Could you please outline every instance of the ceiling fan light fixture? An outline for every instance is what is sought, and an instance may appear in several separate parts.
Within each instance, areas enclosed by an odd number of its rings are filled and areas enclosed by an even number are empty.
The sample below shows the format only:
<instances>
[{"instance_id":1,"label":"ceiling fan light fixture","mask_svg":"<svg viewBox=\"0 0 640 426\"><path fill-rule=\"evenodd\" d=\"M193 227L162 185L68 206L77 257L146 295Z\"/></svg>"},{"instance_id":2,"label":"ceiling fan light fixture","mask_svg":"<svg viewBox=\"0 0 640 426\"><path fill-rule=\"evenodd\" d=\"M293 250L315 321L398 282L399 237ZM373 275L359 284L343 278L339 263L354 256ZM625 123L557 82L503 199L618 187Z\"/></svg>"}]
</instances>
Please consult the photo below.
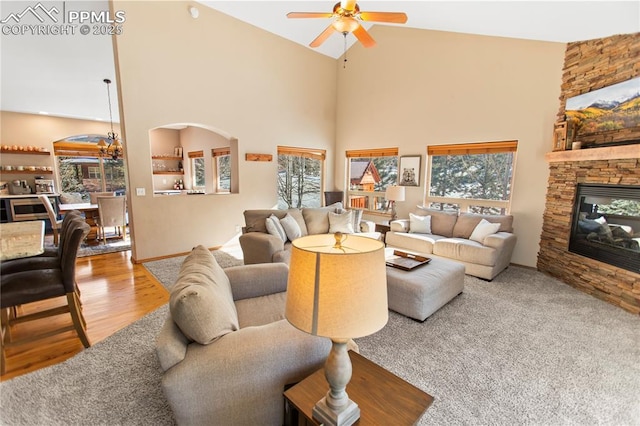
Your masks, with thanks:
<instances>
[{"instance_id":1,"label":"ceiling fan light fixture","mask_svg":"<svg viewBox=\"0 0 640 426\"><path fill-rule=\"evenodd\" d=\"M341 17L332 23L333 28L339 32L344 33L350 33L357 29L360 25L355 18L347 17Z\"/></svg>"},{"instance_id":2,"label":"ceiling fan light fixture","mask_svg":"<svg viewBox=\"0 0 640 426\"><path fill-rule=\"evenodd\" d=\"M318 47L328 39L334 32L338 32L344 35L346 40L346 34L352 33L364 47L372 47L376 45L375 40L370 36L365 28L361 25L361 21L400 24L407 23L407 17L405 13L401 12L365 12L361 11L355 0L342 0L335 4L331 13L315 12L288 12L287 18L334 18L333 22L318 36L311 42L309 46L314 48Z\"/></svg>"}]
</instances>

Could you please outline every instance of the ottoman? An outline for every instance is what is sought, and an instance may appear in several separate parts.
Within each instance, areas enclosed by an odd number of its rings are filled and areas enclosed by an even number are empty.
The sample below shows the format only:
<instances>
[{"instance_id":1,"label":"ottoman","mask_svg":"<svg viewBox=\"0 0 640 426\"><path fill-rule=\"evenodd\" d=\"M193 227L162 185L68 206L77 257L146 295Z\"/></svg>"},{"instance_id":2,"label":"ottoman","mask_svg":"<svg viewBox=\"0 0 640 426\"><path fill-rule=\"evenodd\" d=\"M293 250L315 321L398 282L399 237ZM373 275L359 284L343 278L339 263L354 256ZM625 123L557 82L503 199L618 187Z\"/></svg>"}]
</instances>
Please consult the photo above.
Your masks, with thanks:
<instances>
[{"instance_id":1,"label":"ottoman","mask_svg":"<svg viewBox=\"0 0 640 426\"><path fill-rule=\"evenodd\" d=\"M428 317L455 297L463 292L464 284L465 268L463 264L450 260L429 255L432 259L429 263L407 271L387 266L388 303L389 309L422 322ZM391 255L392 250L386 254Z\"/></svg>"}]
</instances>

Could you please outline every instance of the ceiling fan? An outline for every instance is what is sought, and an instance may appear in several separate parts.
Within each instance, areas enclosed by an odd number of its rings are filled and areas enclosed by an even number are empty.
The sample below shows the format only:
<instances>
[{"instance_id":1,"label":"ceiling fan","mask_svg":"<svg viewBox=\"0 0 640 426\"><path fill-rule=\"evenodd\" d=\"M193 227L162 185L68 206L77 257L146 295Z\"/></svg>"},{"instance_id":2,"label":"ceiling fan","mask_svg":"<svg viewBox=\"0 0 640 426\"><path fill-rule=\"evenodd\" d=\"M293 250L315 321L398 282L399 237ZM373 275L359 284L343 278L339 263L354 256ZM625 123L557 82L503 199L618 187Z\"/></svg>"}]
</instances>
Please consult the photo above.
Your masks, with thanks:
<instances>
[{"instance_id":1,"label":"ceiling fan","mask_svg":"<svg viewBox=\"0 0 640 426\"><path fill-rule=\"evenodd\" d=\"M383 22L401 24L406 23L407 17L405 13L399 12L369 12L361 11L355 0L344 0L335 4L332 12L291 12L287 14L287 18L337 18L315 39L310 43L310 47L318 47L325 41L335 32L339 32L345 35L352 32L358 40L366 47L373 47L376 43L359 21L378 22Z\"/></svg>"}]
</instances>

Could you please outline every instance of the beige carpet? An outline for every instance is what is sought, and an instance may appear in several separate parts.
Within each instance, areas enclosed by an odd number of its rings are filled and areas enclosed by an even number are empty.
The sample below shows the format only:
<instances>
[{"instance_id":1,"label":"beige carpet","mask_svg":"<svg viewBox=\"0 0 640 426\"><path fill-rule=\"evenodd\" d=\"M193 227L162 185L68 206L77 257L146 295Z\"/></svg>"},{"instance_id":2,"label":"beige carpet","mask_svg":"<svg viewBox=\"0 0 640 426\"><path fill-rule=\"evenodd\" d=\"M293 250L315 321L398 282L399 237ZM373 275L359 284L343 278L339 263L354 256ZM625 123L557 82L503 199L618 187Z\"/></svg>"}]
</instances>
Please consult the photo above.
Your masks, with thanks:
<instances>
[{"instance_id":1,"label":"beige carpet","mask_svg":"<svg viewBox=\"0 0 640 426\"><path fill-rule=\"evenodd\" d=\"M377 334L357 340L362 354L434 396L435 402L419 422L423 425L640 425L640 318L578 291L540 273L511 266L491 283L466 276L464 292L421 324L391 312L388 325ZM3 425L172 425L174 421L160 388L161 372L154 350L155 338L167 314L167 305L65 362L0 384L0 418ZM175 267L157 268L167 288L174 282Z\"/></svg>"}]
</instances>

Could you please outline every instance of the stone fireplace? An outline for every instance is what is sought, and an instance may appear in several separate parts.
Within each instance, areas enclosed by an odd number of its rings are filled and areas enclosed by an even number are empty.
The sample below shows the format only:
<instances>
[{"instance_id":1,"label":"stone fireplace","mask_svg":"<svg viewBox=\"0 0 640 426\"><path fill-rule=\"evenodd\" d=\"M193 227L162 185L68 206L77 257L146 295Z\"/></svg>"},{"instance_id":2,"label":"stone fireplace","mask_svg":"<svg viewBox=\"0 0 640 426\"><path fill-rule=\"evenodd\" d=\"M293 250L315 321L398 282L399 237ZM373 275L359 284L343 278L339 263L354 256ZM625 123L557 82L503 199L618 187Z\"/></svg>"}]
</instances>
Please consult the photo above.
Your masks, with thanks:
<instances>
[{"instance_id":1,"label":"stone fireplace","mask_svg":"<svg viewBox=\"0 0 640 426\"><path fill-rule=\"evenodd\" d=\"M640 186L587 184L577 183L577 194L575 199L568 251L640 274Z\"/></svg>"},{"instance_id":2,"label":"stone fireplace","mask_svg":"<svg viewBox=\"0 0 640 426\"><path fill-rule=\"evenodd\" d=\"M537 266L539 270L549 274L578 289L636 314L640 314L640 274L602 259L596 260L584 253L576 253L570 250L572 230L577 224L574 220L574 208L588 210L591 204L590 214L594 214L594 205L578 195L578 185L635 187L640 186L640 125L617 132L602 132L580 137L582 145L595 148L551 152L546 155L550 172ZM566 101L570 98L640 76L637 58L640 51L640 32L567 44L561 87L557 122L566 121ZM590 201L607 201L608 195L598 200L593 198L603 194L594 194ZM614 224L622 218L610 218ZM634 226L627 224L634 232L638 232ZM604 250L602 245L596 248Z\"/></svg>"},{"instance_id":3,"label":"stone fireplace","mask_svg":"<svg viewBox=\"0 0 640 426\"><path fill-rule=\"evenodd\" d=\"M572 286L601 299L619 306L636 314L640 314L640 274L584 255L570 251L571 232L575 222L573 213L575 204L582 204L577 194L579 184L598 186L609 185L635 187L640 186L640 145L635 145L588 149L584 150L552 152L546 155L550 168L550 173L537 268L542 271L558 278Z\"/></svg>"}]
</instances>

